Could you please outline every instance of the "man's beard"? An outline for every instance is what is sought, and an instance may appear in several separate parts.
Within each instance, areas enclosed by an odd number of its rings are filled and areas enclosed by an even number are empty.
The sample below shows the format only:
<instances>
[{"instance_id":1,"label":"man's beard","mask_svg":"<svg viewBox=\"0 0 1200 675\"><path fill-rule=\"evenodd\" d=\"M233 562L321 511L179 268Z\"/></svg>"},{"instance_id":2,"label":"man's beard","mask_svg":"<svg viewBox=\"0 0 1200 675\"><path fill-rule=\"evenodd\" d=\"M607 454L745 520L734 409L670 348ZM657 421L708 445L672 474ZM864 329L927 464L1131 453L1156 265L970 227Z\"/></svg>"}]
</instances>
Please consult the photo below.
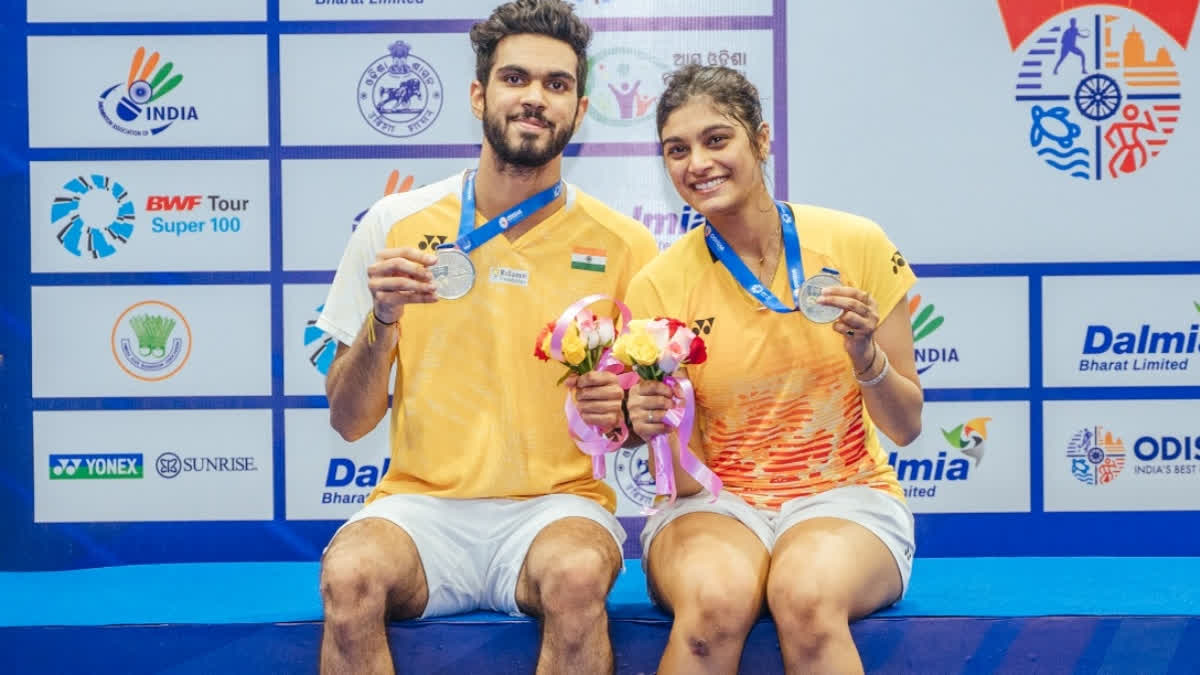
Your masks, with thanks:
<instances>
[{"instance_id":1,"label":"man's beard","mask_svg":"<svg viewBox=\"0 0 1200 675\"><path fill-rule=\"evenodd\" d=\"M573 134L573 123L565 126L560 130L539 112L529 112L511 119L497 119L489 115L485 105L483 129L485 137L495 152L498 160L504 166L510 167L520 172L541 168L561 154ZM537 144L540 139L527 137L523 133L521 139L515 143L511 143L506 136L507 125L524 118L536 119L546 125L550 135L549 140L543 148L539 150Z\"/></svg>"}]
</instances>

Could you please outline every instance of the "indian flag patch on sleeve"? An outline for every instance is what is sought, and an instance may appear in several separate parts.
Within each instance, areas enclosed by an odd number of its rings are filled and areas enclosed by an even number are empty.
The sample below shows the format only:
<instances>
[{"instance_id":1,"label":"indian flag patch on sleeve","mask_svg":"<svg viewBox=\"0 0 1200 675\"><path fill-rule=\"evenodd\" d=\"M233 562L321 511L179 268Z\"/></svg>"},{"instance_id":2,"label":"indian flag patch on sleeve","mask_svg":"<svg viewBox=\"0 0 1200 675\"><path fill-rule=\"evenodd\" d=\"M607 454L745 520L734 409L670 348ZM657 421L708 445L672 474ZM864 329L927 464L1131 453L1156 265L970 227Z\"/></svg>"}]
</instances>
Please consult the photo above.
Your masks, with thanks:
<instances>
[{"instance_id":1,"label":"indian flag patch on sleeve","mask_svg":"<svg viewBox=\"0 0 1200 675\"><path fill-rule=\"evenodd\" d=\"M572 248L571 263L571 268L599 272L605 272L607 259L605 250L601 249L578 247Z\"/></svg>"}]
</instances>

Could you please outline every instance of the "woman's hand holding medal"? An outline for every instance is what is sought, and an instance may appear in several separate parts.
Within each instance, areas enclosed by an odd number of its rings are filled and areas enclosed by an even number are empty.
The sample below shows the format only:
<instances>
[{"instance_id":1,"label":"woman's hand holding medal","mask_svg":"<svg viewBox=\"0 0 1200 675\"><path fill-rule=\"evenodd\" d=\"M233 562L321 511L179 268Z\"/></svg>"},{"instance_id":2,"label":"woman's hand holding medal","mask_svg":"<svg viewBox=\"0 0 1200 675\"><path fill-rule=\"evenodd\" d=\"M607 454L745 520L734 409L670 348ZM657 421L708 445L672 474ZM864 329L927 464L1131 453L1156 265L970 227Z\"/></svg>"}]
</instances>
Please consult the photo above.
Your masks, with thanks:
<instances>
[{"instance_id":1,"label":"woman's hand holding medal","mask_svg":"<svg viewBox=\"0 0 1200 675\"><path fill-rule=\"evenodd\" d=\"M880 322L877 305L874 299L865 291L847 286L831 286L823 289L816 302L823 306L837 308L842 310L833 324L833 329L844 336L844 346L857 371L865 369L873 357L874 350L871 346L874 334Z\"/></svg>"},{"instance_id":2,"label":"woman's hand holding medal","mask_svg":"<svg viewBox=\"0 0 1200 675\"><path fill-rule=\"evenodd\" d=\"M437 302L436 289L430 267L437 261L434 255L411 248L382 249L378 254L376 262L367 268L368 286L372 294L374 315L379 322L385 324L395 323L402 315L406 304Z\"/></svg>"}]
</instances>

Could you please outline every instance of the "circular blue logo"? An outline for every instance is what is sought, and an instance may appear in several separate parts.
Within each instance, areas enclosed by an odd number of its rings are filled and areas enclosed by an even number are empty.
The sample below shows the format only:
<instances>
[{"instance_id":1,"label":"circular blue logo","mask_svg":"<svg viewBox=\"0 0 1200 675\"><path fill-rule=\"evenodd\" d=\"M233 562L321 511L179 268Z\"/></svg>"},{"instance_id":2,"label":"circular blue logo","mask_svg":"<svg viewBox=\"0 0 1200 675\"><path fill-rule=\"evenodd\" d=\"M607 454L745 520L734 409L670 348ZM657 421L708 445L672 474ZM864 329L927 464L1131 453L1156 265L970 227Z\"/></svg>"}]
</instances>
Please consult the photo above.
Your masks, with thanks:
<instances>
[{"instance_id":1,"label":"circular blue logo","mask_svg":"<svg viewBox=\"0 0 1200 675\"><path fill-rule=\"evenodd\" d=\"M314 317L307 321L304 329L303 340L305 352L311 365L322 375L327 375L334 358L338 343L329 335L316 326L317 321L324 308L323 304L316 308Z\"/></svg>"},{"instance_id":2,"label":"circular blue logo","mask_svg":"<svg viewBox=\"0 0 1200 675\"><path fill-rule=\"evenodd\" d=\"M51 221L56 230L57 239L64 249L76 256L87 256L94 259L107 257L115 253L118 247L128 242L134 230L135 208L129 194L121 184L104 175L93 174L74 178L62 185L62 191L55 197L51 207Z\"/></svg>"}]
</instances>

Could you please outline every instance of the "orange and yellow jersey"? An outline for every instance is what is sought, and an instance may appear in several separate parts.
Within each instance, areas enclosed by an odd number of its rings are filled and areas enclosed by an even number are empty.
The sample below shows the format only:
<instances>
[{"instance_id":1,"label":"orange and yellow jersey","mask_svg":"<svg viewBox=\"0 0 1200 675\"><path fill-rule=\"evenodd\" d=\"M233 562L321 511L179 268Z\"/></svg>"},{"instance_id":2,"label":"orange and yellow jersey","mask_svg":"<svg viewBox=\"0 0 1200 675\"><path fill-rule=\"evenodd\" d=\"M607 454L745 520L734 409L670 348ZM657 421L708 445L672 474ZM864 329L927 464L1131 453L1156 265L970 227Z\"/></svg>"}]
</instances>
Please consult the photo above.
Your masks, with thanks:
<instances>
[{"instance_id":1,"label":"orange and yellow jersey","mask_svg":"<svg viewBox=\"0 0 1200 675\"><path fill-rule=\"evenodd\" d=\"M844 486L868 486L904 499L897 477L879 443L876 429L869 417L841 336L828 324L815 324L798 312L782 314L769 310L744 290L707 248L702 227L686 234L639 273L631 284L627 301L635 317L670 316L684 321L706 341L707 362L686 368L696 391L697 417L691 447L723 481L725 488L756 507L774 509L789 500ZM845 285L865 290L876 300L882 319L901 302L916 278L880 227L865 218L813 206L789 204L795 217L806 279L824 268L837 269ZM785 305L793 306L786 264L782 254L770 289Z\"/></svg>"},{"instance_id":2,"label":"orange and yellow jersey","mask_svg":"<svg viewBox=\"0 0 1200 675\"><path fill-rule=\"evenodd\" d=\"M566 390L555 384L565 367L534 358L534 342L541 328L582 297L598 293L622 299L634 274L658 253L655 240L645 227L568 184L566 205L514 241L498 235L469 253L477 274L472 290L464 298L407 306L401 320L391 421L391 460L388 472L367 501L389 494L415 493L452 498L526 498L554 493L575 493L615 510L615 495L608 485L592 477L591 460L571 442L563 409ZM317 326L345 344L352 344L373 305L365 271L382 248L412 247L425 250L457 238L462 180L461 174L420 189L383 198L366 213L344 254ZM591 307L597 313L613 313L611 302ZM477 212L476 227L485 221Z\"/></svg>"}]
</instances>

